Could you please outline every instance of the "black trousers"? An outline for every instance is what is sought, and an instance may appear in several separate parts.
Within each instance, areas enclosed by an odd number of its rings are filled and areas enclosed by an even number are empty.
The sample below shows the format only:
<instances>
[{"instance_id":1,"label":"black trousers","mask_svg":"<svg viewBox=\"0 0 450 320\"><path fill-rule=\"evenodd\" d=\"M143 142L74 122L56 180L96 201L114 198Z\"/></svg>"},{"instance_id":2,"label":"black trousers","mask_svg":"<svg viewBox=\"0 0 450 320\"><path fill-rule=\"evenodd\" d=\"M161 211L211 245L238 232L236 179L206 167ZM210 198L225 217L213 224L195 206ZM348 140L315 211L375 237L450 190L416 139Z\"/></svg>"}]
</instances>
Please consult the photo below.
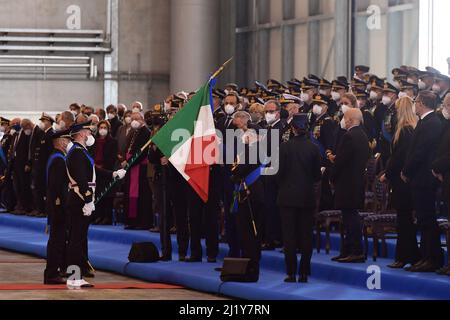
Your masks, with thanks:
<instances>
[{"instance_id":1,"label":"black trousers","mask_svg":"<svg viewBox=\"0 0 450 320\"><path fill-rule=\"evenodd\" d=\"M396 261L397 261L409 264L414 264L420 260L420 254L418 246L417 237L417 228L414 222L413 211L408 209L397 208L397 227L398 237L396 247Z\"/></svg>"},{"instance_id":2,"label":"black trousers","mask_svg":"<svg viewBox=\"0 0 450 320\"><path fill-rule=\"evenodd\" d=\"M58 276L58 270L65 271L66 257L66 237L67 233L66 224L66 214L61 206L55 206L50 209L47 205L47 212L49 212L51 224L50 225L50 231L49 238L47 246L47 263L44 275L46 279L54 278Z\"/></svg>"},{"instance_id":3,"label":"black trousers","mask_svg":"<svg viewBox=\"0 0 450 320\"><path fill-rule=\"evenodd\" d=\"M106 196L96 205L96 209L94 215L94 220L97 219L107 220L107 222L112 222L113 203L114 199L114 198L110 196Z\"/></svg>"},{"instance_id":4,"label":"black trousers","mask_svg":"<svg viewBox=\"0 0 450 320\"><path fill-rule=\"evenodd\" d=\"M159 224L161 242L163 246L163 254L165 256L171 256L172 252L172 246L170 236L170 229L172 225L172 213L175 218L175 224L177 232L177 238L178 252L179 256L186 256L189 243L189 237L188 216L186 194L186 185L184 181L168 179L166 190L166 199L162 200L166 202L166 212L160 214ZM164 218L165 220L166 230L164 230ZM166 243L168 247L164 247L164 243ZM163 183L162 188L165 187Z\"/></svg>"},{"instance_id":5,"label":"black trousers","mask_svg":"<svg viewBox=\"0 0 450 320\"><path fill-rule=\"evenodd\" d=\"M259 264L261 257L261 248L262 236L261 231L262 227L261 220L261 216L264 211L264 204L260 201L250 198L250 199L238 204L238 212L236 218L237 224L237 228L239 235L241 251L241 257L250 259L249 267L250 271L249 273L254 276L253 281L257 281L259 277ZM255 227L256 229L256 235L255 232Z\"/></svg>"},{"instance_id":6,"label":"black trousers","mask_svg":"<svg viewBox=\"0 0 450 320\"><path fill-rule=\"evenodd\" d=\"M301 259L298 273L302 275L311 275L311 260L313 249L313 230L314 208L302 208L280 207L281 222L282 226L284 250L286 269L287 275L295 276L297 272L297 249L300 249Z\"/></svg>"},{"instance_id":7,"label":"black trousers","mask_svg":"<svg viewBox=\"0 0 450 320\"><path fill-rule=\"evenodd\" d=\"M264 205L265 213L263 221L264 228L263 241L268 244L274 244L274 242L281 242L282 238L281 231L281 222L280 215L277 204L278 188L275 176L263 176L264 186L264 196L265 201Z\"/></svg>"},{"instance_id":8,"label":"black trousers","mask_svg":"<svg viewBox=\"0 0 450 320\"><path fill-rule=\"evenodd\" d=\"M68 228L69 236L67 248L67 266L78 266L82 273L86 271L88 267L87 263L88 257L88 253L87 248L88 242L87 238L90 218L83 215L82 206L68 206L67 208Z\"/></svg>"},{"instance_id":9,"label":"black trousers","mask_svg":"<svg viewBox=\"0 0 450 320\"><path fill-rule=\"evenodd\" d=\"M422 259L429 261L439 266L443 266L443 253L441 248L440 233L439 227L437 222L436 209L436 188L412 188L413 198L413 204L416 214L418 226L421 233L421 244L420 248L422 256Z\"/></svg>"},{"instance_id":10,"label":"black trousers","mask_svg":"<svg viewBox=\"0 0 450 320\"><path fill-rule=\"evenodd\" d=\"M32 210L31 206L32 202L32 198L30 185L31 181L31 176L29 172L25 172L25 166L15 166L14 169L13 180L14 184L14 188L16 192L17 201L17 205L18 209L25 210L23 211L29 212Z\"/></svg>"},{"instance_id":11,"label":"black trousers","mask_svg":"<svg viewBox=\"0 0 450 320\"><path fill-rule=\"evenodd\" d=\"M46 185L45 176L43 176L41 172L37 172L36 168L35 170L32 170L31 177L32 183L31 183L33 202L33 209L38 211L40 213L45 213L45 201L44 199L46 191Z\"/></svg>"},{"instance_id":12,"label":"black trousers","mask_svg":"<svg viewBox=\"0 0 450 320\"><path fill-rule=\"evenodd\" d=\"M205 235L206 243L206 253L208 258L216 258L218 254L219 246L218 218L220 209L218 198L214 192L210 193L208 201L206 205L195 192L193 189L189 191L189 215L190 237L191 256L195 258L201 258L203 255L202 250L201 239L203 234Z\"/></svg>"},{"instance_id":13,"label":"black trousers","mask_svg":"<svg viewBox=\"0 0 450 320\"><path fill-rule=\"evenodd\" d=\"M343 224L345 232L344 242L344 246L343 255L354 255L358 256L363 254L362 237L362 228L361 219L359 215L358 210L354 209L346 209L342 210L343 220Z\"/></svg>"}]
</instances>

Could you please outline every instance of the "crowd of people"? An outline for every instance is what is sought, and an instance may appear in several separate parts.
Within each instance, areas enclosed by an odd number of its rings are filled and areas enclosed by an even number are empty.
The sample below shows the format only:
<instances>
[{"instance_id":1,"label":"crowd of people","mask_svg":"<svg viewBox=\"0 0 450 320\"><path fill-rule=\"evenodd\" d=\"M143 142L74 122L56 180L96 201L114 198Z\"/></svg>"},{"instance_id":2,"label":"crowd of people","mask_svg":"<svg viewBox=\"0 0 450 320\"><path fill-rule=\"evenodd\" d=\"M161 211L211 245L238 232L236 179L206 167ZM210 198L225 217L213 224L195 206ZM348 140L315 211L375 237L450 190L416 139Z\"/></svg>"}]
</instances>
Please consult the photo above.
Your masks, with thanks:
<instances>
[{"instance_id":1,"label":"crowd of people","mask_svg":"<svg viewBox=\"0 0 450 320\"><path fill-rule=\"evenodd\" d=\"M339 77L331 82L313 75L288 81L285 85L273 79L264 84L256 82L254 88L241 88L232 83L212 91L215 127L224 136L237 129L248 134L243 142L247 153L264 140L270 154L279 154L279 171L274 175L254 175L265 163L244 163L245 156L234 154L235 163L218 163L210 167L208 202L204 203L178 171L154 144L140 151L160 128L185 106L195 93L180 92L167 97L164 102L145 111L141 102L96 109L75 103L54 118L44 112L37 125L28 119L1 119L1 205L11 214L47 217L51 226L45 283L62 283L67 266L79 265L83 277L93 277L88 261L87 230L90 224L111 225L116 217L117 195L122 193L125 229L160 231L162 248L161 261L172 261L171 233L176 232L179 262L201 262L203 258L201 239L206 238L206 257L209 264L217 261L220 240L229 244L228 257L248 257L252 282L258 280L261 251L283 248L288 282L307 282L310 275L315 212L324 210L341 209L345 234L341 255L332 259L340 263L363 263L366 258L362 244L362 224L358 211L365 208L366 170L369 158L381 154L382 164L379 180L390 185L391 195L390 207L397 212L398 237L396 260L390 267L401 268L414 272L435 272L450 275L450 268L444 265L437 219L439 202L450 203L450 78L431 68L424 71L404 66L393 70L394 79L391 83L370 73L370 67L356 66L354 78ZM96 195L101 194L113 179L123 180L109 191L94 205ZM272 137L279 139L276 150L270 150ZM416 237L418 229L421 234L420 249ZM299 251L302 255L299 268L296 255ZM139 157L130 163L135 154Z\"/></svg>"}]
</instances>

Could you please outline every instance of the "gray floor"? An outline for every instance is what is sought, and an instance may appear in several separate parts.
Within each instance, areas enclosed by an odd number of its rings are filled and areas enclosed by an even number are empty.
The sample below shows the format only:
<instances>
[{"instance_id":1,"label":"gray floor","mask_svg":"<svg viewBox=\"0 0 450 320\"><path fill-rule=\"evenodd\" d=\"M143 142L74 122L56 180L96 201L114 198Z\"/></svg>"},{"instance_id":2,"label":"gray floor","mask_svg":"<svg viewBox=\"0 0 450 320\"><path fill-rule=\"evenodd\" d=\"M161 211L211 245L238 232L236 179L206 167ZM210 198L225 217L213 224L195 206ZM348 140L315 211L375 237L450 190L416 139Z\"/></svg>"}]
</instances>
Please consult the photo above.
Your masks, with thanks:
<instances>
[{"instance_id":1,"label":"gray floor","mask_svg":"<svg viewBox=\"0 0 450 320\"><path fill-rule=\"evenodd\" d=\"M211 300L224 299L223 297L197 292L185 289L130 289L124 290L120 289L108 290L97 289L85 290L31 290L27 291L15 290L3 290L1 285L10 284L42 284L43 271L45 268L45 260L25 255L0 250L0 300L108 300ZM141 281L105 272L97 271L95 279L90 280L93 284L98 283L144 283Z\"/></svg>"}]
</instances>

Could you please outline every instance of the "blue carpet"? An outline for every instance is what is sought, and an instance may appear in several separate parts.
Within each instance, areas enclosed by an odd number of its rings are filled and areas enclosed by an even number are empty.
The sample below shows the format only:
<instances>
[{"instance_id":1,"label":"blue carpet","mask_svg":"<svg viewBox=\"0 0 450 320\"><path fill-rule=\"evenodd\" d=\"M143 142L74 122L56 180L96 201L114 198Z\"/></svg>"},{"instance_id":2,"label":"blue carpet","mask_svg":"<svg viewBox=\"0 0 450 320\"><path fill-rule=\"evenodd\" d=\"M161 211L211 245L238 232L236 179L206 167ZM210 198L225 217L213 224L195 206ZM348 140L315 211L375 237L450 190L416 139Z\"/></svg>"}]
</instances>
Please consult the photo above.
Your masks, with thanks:
<instances>
[{"instance_id":1,"label":"blue carpet","mask_svg":"<svg viewBox=\"0 0 450 320\"><path fill-rule=\"evenodd\" d=\"M145 231L126 231L120 227L106 226L92 226L89 231L89 248L90 260L96 268L154 282L160 282L180 285L200 291L220 294L241 299L304 300L399 300L422 299L450 299L450 278L433 274L417 274L399 270L391 270L385 266L393 261L389 259L379 259L375 264L370 260L365 264L345 265L331 262L330 258L338 253L339 240L337 236L332 236L332 252L328 256L323 251L319 254L315 253L313 258L312 275L308 284L287 284L283 282L284 276L284 256L277 251L263 253L260 281L254 284L238 283L222 283L219 278L219 273L213 270L221 265L221 261L227 252L227 246L221 243L219 262L215 264L199 263L181 263L176 261L178 257L174 254L174 261L149 264L128 263L128 253L132 242L151 241L159 245L159 234L150 233ZM45 234L45 219L0 214L0 248L45 257L47 238ZM368 276L367 267L371 265L378 265L381 270L381 290L368 290L366 284ZM388 241L388 252L391 257L394 251L395 242ZM176 253L176 240L172 236L172 242Z\"/></svg>"}]
</instances>

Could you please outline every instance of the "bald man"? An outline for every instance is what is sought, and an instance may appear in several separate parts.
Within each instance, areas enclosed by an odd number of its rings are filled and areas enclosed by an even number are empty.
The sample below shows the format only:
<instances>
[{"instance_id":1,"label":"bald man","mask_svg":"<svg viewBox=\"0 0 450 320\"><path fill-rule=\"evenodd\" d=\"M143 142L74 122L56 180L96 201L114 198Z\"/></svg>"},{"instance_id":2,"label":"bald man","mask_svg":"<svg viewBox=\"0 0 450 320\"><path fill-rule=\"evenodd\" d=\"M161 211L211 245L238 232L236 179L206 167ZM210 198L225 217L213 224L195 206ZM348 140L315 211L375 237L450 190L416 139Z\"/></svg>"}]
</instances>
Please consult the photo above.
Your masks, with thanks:
<instances>
[{"instance_id":1,"label":"bald man","mask_svg":"<svg viewBox=\"0 0 450 320\"><path fill-rule=\"evenodd\" d=\"M364 179L367 163L370 155L369 142L362 126L363 116L362 112L358 109L350 109L345 114L341 124L341 128L347 131L343 137L337 149L336 156L331 158L333 165L331 175L331 181L335 189L335 208L342 211L345 234L344 243L344 248L341 248L341 255L332 260L344 263L361 263L365 262L365 258L362 245L362 228L358 210L364 208L365 192L365 184Z\"/></svg>"}]
</instances>

